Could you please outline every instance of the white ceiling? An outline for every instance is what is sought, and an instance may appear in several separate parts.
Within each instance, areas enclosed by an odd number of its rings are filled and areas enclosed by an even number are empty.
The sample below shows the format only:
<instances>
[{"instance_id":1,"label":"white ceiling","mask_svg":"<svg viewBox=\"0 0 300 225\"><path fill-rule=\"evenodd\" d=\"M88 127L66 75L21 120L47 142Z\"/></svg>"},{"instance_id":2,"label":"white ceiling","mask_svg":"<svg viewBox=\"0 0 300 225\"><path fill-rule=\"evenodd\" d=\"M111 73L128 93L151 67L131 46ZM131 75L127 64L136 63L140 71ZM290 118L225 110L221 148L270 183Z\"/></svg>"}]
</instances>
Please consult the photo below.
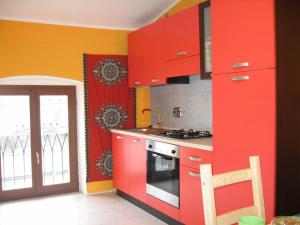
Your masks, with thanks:
<instances>
[{"instance_id":1,"label":"white ceiling","mask_svg":"<svg viewBox=\"0 0 300 225\"><path fill-rule=\"evenodd\" d=\"M55 24L97 28L118 29L133 30L152 22L177 3L180 0L0 0L0 19Z\"/></svg>"}]
</instances>

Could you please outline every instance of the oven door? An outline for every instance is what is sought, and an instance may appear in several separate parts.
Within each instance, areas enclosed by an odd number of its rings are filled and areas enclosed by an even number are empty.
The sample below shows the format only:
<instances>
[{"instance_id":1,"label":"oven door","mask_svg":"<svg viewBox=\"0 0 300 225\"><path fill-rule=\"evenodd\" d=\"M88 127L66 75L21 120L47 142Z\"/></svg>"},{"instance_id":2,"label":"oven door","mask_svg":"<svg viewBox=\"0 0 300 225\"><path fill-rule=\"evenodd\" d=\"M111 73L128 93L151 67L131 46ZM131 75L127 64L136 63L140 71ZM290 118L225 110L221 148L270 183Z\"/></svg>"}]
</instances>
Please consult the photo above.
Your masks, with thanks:
<instances>
[{"instance_id":1,"label":"oven door","mask_svg":"<svg viewBox=\"0 0 300 225\"><path fill-rule=\"evenodd\" d=\"M151 195L167 203L179 208L179 158L174 157L165 155L160 153L148 150L147 153L147 181L146 192Z\"/></svg>"}]
</instances>

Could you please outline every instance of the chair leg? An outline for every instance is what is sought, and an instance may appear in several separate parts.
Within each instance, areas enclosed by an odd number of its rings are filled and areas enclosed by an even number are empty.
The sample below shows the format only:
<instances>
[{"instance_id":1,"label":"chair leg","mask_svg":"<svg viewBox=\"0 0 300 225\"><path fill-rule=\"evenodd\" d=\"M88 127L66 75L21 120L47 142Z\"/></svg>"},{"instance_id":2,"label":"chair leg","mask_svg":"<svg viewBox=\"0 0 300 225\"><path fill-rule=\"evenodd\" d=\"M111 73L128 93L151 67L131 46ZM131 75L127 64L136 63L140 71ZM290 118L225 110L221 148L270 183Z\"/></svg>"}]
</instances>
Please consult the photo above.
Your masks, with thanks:
<instances>
[{"instance_id":1,"label":"chair leg","mask_svg":"<svg viewBox=\"0 0 300 225\"><path fill-rule=\"evenodd\" d=\"M202 190L203 205L205 221L205 225L217 225L216 215L215 204L214 192L213 185L212 169L210 164L205 164L207 165L200 165L201 182Z\"/></svg>"}]
</instances>

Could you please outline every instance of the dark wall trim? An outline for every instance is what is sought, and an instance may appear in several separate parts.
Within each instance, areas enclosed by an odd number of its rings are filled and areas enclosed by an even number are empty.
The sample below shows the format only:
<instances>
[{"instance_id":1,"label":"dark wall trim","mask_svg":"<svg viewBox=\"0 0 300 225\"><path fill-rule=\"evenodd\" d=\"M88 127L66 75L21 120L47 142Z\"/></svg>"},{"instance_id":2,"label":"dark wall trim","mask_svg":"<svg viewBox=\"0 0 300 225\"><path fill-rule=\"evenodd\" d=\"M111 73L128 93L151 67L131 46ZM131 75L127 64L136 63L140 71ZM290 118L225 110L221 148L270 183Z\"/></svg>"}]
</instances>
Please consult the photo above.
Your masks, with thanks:
<instances>
[{"instance_id":1,"label":"dark wall trim","mask_svg":"<svg viewBox=\"0 0 300 225\"><path fill-rule=\"evenodd\" d=\"M205 72L205 50L204 31L205 33L204 26L204 10L205 8L210 6L210 1L207 1L200 4L199 5L199 29L200 35L199 33L200 41L200 69L201 79L211 79L212 72Z\"/></svg>"},{"instance_id":2,"label":"dark wall trim","mask_svg":"<svg viewBox=\"0 0 300 225\"><path fill-rule=\"evenodd\" d=\"M300 46L299 42L300 38L300 33L299 26L300 16L299 12L300 6L300 1L289 1L275 0L276 29L276 93L277 103L276 140L276 148L277 153L276 160L276 215L293 215L300 212L300 181L299 177L300 171L300 95L300 68L299 64Z\"/></svg>"}]
</instances>

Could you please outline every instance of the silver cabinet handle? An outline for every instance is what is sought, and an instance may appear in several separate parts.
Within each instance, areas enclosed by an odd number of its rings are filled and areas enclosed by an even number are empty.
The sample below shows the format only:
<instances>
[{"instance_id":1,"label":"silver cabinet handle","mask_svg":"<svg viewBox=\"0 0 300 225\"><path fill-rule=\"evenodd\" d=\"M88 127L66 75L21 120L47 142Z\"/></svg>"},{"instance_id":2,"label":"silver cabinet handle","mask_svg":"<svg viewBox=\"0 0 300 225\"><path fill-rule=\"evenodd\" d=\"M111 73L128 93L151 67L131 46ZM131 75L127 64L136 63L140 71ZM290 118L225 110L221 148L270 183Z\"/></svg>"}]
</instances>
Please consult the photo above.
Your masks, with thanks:
<instances>
[{"instance_id":1,"label":"silver cabinet handle","mask_svg":"<svg viewBox=\"0 0 300 225\"><path fill-rule=\"evenodd\" d=\"M176 52L177 57L178 56L182 56L187 54L187 52L185 51L180 51Z\"/></svg>"},{"instance_id":2,"label":"silver cabinet handle","mask_svg":"<svg viewBox=\"0 0 300 225\"><path fill-rule=\"evenodd\" d=\"M238 63L232 64L232 68L236 68L247 67L249 66L249 62L240 62L242 63Z\"/></svg>"},{"instance_id":3,"label":"silver cabinet handle","mask_svg":"<svg viewBox=\"0 0 300 225\"><path fill-rule=\"evenodd\" d=\"M137 85L141 84L141 82L137 81L135 81L134 84Z\"/></svg>"},{"instance_id":4,"label":"silver cabinet handle","mask_svg":"<svg viewBox=\"0 0 300 225\"><path fill-rule=\"evenodd\" d=\"M198 162L202 161L202 159L198 157L189 156L188 158L192 161L194 161Z\"/></svg>"},{"instance_id":5,"label":"silver cabinet handle","mask_svg":"<svg viewBox=\"0 0 300 225\"><path fill-rule=\"evenodd\" d=\"M200 177L202 175L200 173L196 173L189 171L189 175L195 177Z\"/></svg>"},{"instance_id":6,"label":"silver cabinet handle","mask_svg":"<svg viewBox=\"0 0 300 225\"><path fill-rule=\"evenodd\" d=\"M251 78L248 76L233 76L232 79L234 81L240 81L244 80L248 80Z\"/></svg>"},{"instance_id":7,"label":"silver cabinet handle","mask_svg":"<svg viewBox=\"0 0 300 225\"><path fill-rule=\"evenodd\" d=\"M138 139L133 139L132 142L137 143L141 141Z\"/></svg>"},{"instance_id":8,"label":"silver cabinet handle","mask_svg":"<svg viewBox=\"0 0 300 225\"><path fill-rule=\"evenodd\" d=\"M159 79L152 79L151 82L154 83L160 82L159 81Z\"/></svg>"},{"instance_id":9,"label":"silver cabinet handle","mask_svg":"<svg viewBox=\"0 0 300 225\"><path fill-rule=\"evenodd\" d=\"M117 139L123 139L123 137L121 136L116 136Z\"/></svg>"}]
</instances>

